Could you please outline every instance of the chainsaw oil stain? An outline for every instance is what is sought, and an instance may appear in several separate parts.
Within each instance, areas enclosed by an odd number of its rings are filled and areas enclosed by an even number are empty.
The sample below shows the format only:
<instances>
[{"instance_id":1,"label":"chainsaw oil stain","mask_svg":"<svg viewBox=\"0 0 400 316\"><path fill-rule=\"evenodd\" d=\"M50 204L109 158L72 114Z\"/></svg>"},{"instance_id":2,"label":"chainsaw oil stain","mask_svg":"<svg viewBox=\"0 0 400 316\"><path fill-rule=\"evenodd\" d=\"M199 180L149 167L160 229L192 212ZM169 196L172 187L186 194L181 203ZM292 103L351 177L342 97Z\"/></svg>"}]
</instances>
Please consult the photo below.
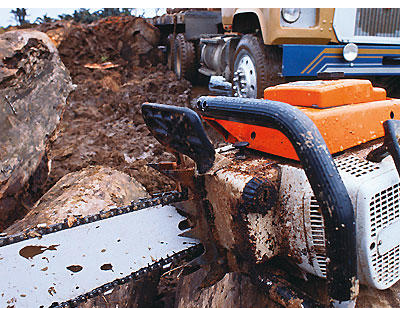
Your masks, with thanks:
<instances>
[{"instance_id":1,"label":"chainsaw oil stain","mask_svg":"<svg viewBox=\"0 0 400 316\"><path fill-rule=\"evenodd\" d=\"M65 267L69 270L75 273L76 273L82 270L83 268L82 266L78 265L72 265L67 267Z\"/></svg>"},{"instance_id":2,"label":"chainsaw oil stain","mask_svg":"<svg viewBox=\"0 0 400 316\"><path fill-rule=\"evenodd\" d=\"M107 263L109 264L104 264L99 268L104 271L108 270L112 270L113 266L112 268L112 264L111 264Z\"/></svg>"},{"instance_id":3,"label":"chainsaw oil stain","mask_svg":"<svg viewBox=\"0 0 400 316\"><path fill-rule=\"evenodd\" d=\"M48 247L42 246L26 246L19 251L19 254L23 257L29 260L30 259L31 259L37 255L41 254L47 250L53 250L51 251L57 250L56 247L60 245L52 245Z\"/></svg>"},{"instance_id":4,"label":"chainsaw oil stain","mask_svg":"<svg viewBox=\"0 0 400 316\"><path fill-rule=\"evenodd\" d=\"M54 296L52 295L56 293L56 291L54 287L50 287L48 290L48 293L52 296Z\"/></svg>"}]
</instances>

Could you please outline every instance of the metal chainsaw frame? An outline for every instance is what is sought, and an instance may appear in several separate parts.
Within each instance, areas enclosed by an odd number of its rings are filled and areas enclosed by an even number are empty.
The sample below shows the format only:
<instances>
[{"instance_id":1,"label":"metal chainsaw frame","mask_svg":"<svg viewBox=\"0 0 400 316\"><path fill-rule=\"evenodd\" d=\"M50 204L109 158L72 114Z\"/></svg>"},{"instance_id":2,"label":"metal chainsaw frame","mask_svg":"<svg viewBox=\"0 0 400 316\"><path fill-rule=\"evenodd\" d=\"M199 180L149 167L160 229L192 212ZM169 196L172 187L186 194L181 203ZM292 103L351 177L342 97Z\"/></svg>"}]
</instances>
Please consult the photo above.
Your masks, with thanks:
<instances>
[{"instance_id":1,"label":"metal chainsaw frame","mask_svg":"<svg viewBox=\"0 0 400 316\"><path fill-rule=\"evenodd\" d=\"M322 213L326 224L327 254L329 260L327 272L328 288L328 293L332 307L354 307L358 292L356 240L355 220L352 203L345 187L323 138L314 123L303 112L288 104L272 101L253 99L243 99L227 97L199 97L197 105L203 117L222 119L248 124L262 126L279 130L290 140L298 156L316 197L321 206ZM148 115L152 110L156 112L164 112L163 116L168 116L168 111L172 111L176 115L185 117L190 114L190 121L201 121L196 112L190 110L177 107L154 104L143 104L142 109L146 124ZM165 129L162 134L169 136L162 141L168 143L166 147L176 152L192 152L175 146L171 130ZM193 158L198 165L209 165L208 169L202 168L203 173L211 168L209 157L204 160L200 155ZM292 293L289 297L305 297L300 293L286 291ZM153 134L158 140L161 136L149 126ZM258 282L265 284L265 280L259 277ZM205 134L202 127L201 135ZM190 147L189 141L186 145ZM197 116L197 120L192 118ZM197 125L196 130L200 130ZM307 305L312 307L312 303ZM267 284L271 284L270 280Z\"/></svg>"},{"instance_id":2,"label":"metal chainsaw frame","mask_svg":"<svg viewBox=\"0 0 400 316\"><path fill-rule=\"evenodd\" d=\"M197 104L203 116L233 121L276 129L283 133L289 140L293 146L298 156L319 204L324 218L327 243L327 255L329 259L327 273L328 291L332 305L354 305L358 292L356 241L355 218L352 204L349 195L322 136L312 120L297 108L285 103L267 100L247 99L242 99L227 97L200 97Z\"/></svg>"}]
</instances>

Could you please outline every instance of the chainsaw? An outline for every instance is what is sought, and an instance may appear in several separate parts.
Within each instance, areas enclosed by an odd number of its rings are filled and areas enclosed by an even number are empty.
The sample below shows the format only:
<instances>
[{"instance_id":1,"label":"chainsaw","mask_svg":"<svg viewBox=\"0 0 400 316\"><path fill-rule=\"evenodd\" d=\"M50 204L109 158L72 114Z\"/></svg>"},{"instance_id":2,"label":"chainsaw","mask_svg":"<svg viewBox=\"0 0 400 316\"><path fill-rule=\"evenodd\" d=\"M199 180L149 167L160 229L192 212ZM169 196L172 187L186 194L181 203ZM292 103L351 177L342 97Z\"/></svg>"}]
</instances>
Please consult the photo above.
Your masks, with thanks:
<instances>
[{"instance_id":1,"label":"chainsaw","mask_svg":"<svg viewBox=\"0 0 400 316\"><path fill-rule=\"evenodd\" d=\"M394 119L400 115L400 100L388 99L383 89L373 87L368 80L347 80L331 81L302 81L266 88L264 100L227 97L200 97L197 101L197 111L177 106L148 103L142 104L142 115L151 133L167 150L175 155L177 161L154 164L150 166L177 182L177 191L162 193L133 202L129 205L48 226L31 227L18 234L0 237L0 307L74 307L119 285L141 279L155 270L167 270L174 264L185 261L188 272L201 268L207 272L201 286L208 287L222 279L226 273L235 271L247 274L260 290L284 307L355 307L360 283L378 289L388 289L400 279L400 145L400 121ZM321 298L299 288L288 275L313 275L325 282L327 288L326 297ZM208 137L202 121L214 128L229 145L215 149Z\"/></svg>"}]
</instances>

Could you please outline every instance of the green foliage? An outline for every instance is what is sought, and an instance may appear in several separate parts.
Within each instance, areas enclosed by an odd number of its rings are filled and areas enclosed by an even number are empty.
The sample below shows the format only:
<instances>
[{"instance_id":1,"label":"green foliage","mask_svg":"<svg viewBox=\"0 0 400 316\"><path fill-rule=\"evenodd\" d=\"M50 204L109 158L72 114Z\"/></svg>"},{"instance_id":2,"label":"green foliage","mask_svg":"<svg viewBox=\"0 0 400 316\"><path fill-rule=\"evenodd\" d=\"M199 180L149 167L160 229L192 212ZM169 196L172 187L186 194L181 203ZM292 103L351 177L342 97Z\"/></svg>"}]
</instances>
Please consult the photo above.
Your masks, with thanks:
<instances>
[{"instance_id":1,"label":"green foliage","mask_svg":"<svg viewBox=\"0 0 400 316\"><path fill-rule=\"evenodd\" d=\"M127 16L136 15L137 10L130 8L104 8L100 10L90 13L89 9L83 8L78 9L80 10L75 10L73 14L64 14L58 15L58 20L64 20L69 21L73 20L80 23L91 23L100 19L113 16ZM19 8L10 11L13 15L16 22L20 25L24 25L31 23L25 18L28 16L27 9L23 8ZM53 22L57 19L49 17L46 14L41 17L36 18L34 22L39 24Z\"/></svg>"},{"instance_id":2,"label":"green foliage","mask_svg":"<svg viewBox=\"0 0 400 316\"><path fill-rule=\"evenodd\" d=\"M122 16L131 15L132 9L130 8L121 8L123 9L115 8L104 8L100 10L96 11L92 13L88 9L84 8L82 8L78 10L75 10L72 16L68 15L64 15L60 16L59 17L63 19L72 19L77 22L84 23L90 23L100 19L112 16Z\"/></svg>"}]
</instances>

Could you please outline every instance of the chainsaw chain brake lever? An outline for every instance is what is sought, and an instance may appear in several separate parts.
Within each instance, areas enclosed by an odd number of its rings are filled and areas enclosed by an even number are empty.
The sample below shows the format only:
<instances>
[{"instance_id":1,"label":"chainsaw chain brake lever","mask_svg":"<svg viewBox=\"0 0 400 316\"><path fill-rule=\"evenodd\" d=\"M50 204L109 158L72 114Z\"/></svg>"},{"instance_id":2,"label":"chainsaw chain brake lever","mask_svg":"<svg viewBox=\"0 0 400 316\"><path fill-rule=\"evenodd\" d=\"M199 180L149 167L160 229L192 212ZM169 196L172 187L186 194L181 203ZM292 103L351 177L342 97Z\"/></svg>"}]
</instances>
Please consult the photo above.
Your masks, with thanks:
<instances>
[{"instance_id":1,"label":"chainsaw chain brake lever","mask_svg":"<svg viewBox=\"0 0 400 316\"><path fill-rule=\"evenodd\" d=\"M194 160L197 166L197 171L201 174L207 172L213 165L215 158L215 152L214 147L208 138L203 126L200 118L197 113L192 110L187 108L174 106L150 103L144 103L142 106L142 114L146 124L153 135L166 149L174 154L180 153L185 155Z\"/></svg>"},{"instance_id":2,"label":"chainsaw chain brake lever","mask_svg":"<svg viewBox=\"0 0 400 316\"><path fill-rule=\"evenodd\" d=\"M399 143L400 133L400 120L391 119L383 122L384 133L385 131L384 141L383 145L373 150L367 155L366 159L373 162L380 162L386 157L390 154L394 161L397 171L400 177L400 147Z\"/></svg>"}]
</instances>

